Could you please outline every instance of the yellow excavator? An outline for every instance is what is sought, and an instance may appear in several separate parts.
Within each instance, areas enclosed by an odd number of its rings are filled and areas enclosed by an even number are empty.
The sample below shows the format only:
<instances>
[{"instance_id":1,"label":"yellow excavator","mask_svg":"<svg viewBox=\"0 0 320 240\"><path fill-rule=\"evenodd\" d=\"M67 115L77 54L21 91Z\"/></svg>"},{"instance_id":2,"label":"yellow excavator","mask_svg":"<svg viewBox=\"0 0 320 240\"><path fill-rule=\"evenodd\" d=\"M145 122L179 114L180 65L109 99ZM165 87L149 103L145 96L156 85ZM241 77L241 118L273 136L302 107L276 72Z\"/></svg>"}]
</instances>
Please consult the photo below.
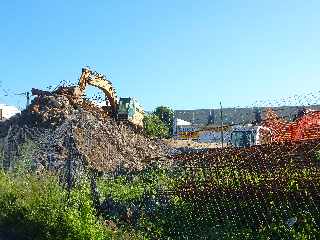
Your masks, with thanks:
<instances>
[{"instance_id":1,"label":"yellow excavator","mask_svg":"<svg viewBox=\"0 0 320 240\"><path fill-rule=\"evenodd\" d=\"M82 72L77 86L69 87L63 87L57 92L66 92L69 96L69 94L73 95L75 99L82 99L85 93L85 90L88 85L90 85L98 88L104 92L105 96L106 103L109 103L109 105L103 108L113 117L117 120L122 121L127 121L134 126L139 128L143 128L144 111L141 105L137 101L136 99L131 97L117 99L116 92L111 83L104 75L91 70L86 67L82 68ZM36 89L32 89L32 94L35 95L48 94L48 92Z\"/></svg>"},{"instance_id":2,"label":"yellow excavator","mask_svg":"<svg viewBox=\"0 0 320 240\"><path fill-rule=\"evenodd\" d=\"M83 68L82 73L80 77L78 85L74 89L74 93L76 96L80 96L84 95L84 91L88 85L94 86L98 88L104 92L106 100L109 104L108 109L114 117L118 120L123 121L127 121L138 127L143 127L144 110L143 110L142 106L138 103L136 99L131 97L117 99L116 92L111 83L104 75L91 70L88 68Z\"/></svg>"}]
</instances>

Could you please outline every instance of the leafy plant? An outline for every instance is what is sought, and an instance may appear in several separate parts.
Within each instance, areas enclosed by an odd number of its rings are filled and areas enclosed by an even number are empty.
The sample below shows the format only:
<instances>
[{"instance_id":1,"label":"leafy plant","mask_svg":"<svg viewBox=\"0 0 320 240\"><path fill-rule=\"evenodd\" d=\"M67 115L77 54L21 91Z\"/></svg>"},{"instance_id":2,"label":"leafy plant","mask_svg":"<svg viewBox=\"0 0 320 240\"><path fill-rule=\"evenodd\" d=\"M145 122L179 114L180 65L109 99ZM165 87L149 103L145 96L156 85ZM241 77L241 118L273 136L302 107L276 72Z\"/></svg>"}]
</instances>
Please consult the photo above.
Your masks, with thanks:
<instances>
[{"instance_id":1,"label":"leafy plant","mask_svg":"<svg viewBox=\"0 0 320 240\"><path fill-rule=\"evenodd\" d=\"M18 154L15 158L15 163L14 170L17 172L21 173L25 172L29 172L31 171L33 166L33 162L32 157L38 146L31 140L29 139L27 139L23 144L19 145L18 150Z\"/></svg>"},{"instance_id":2,"label":"leafy plant","mask_svg":"<svg viewBox=\"0 0 320 240\"><path fill-rule=\"evenodd\" d=\"M57 177L49 174L38 176L28 174L20 175L1 172L0 173L0 234L10 236L15 239L98 239L109 239L117 236L118 233L114 232L103 225L103 222L96 217L96 213L91 200L88 183L84 182L77 188L72 190L70 196L59 184Z\"/></svg>"},{"instance_id":3,"label":"leafy plant","mask_svg":"<svg viewBox=\"0 0 320 240\"><path fill-rule=\"evenodd\" d=\"M144 130L147 135L151 137L160 138L165 138L169 137L169 127L162 122L158 116L154 114L149 114L151 115L146 115L143 120L144 124Z\"/></svg>"},{"instance_id":4,"label":"leafy plant","mask_svg":"<svg viewBox=\"0 0 320 240\"><path fill-rule=\"evenodd\" d=\"M318 151L315 151L314 155L315 157L315 159L319 164L320 160L320 150L316 150Z\"/></svg>"},{"instance_id":5,"label":"leafy plant","mask_svg":"<svg viewBox=\"0 0 320 240\"><path fill-rule=\"evenodd\" d=\"M172 134L173 127L174 111L168 107L164 106L160 106L155 109L154 114L159 117L159 118L169 129L169 133L171 137Z\"/></svg>"}]
</instances>

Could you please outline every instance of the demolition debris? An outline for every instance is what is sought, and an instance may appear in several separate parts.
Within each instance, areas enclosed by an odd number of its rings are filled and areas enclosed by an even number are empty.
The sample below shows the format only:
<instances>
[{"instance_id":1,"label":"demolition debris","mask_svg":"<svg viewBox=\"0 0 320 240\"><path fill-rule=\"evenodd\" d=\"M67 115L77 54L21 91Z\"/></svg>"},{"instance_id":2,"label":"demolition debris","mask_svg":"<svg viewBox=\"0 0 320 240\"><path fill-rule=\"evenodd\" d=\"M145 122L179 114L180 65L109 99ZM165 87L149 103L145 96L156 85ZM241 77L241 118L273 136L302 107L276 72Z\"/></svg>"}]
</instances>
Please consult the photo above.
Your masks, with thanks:
<instances>
[{"instance_id":1,"label":"demolition debris","mask_svg":"<svg viewBox=\"0 0 320 240\"><path fill-rule=\"evenodd\" d=\"M137 131L131 126L124 122L118 122L113 118L108 115L108 112L84 98L75 98L70 92L70 88L66 87L61 87L56 91L52 92L42 91L34 89L33 93L37 95L33 100L29 107L20 114L0 124L0 140L3 146L4 158L3 164L6 169L10 169L14 168L22 147L31 140L35 147L31 157L32 159L32 167L39 171L46 169L64 169L71 166L72 171L82 170L86 167L104 172L125 171L133 171L143 169L147 162L165 155L162 143L145 137L142 132Z\"/></svg>"}]
</instances>

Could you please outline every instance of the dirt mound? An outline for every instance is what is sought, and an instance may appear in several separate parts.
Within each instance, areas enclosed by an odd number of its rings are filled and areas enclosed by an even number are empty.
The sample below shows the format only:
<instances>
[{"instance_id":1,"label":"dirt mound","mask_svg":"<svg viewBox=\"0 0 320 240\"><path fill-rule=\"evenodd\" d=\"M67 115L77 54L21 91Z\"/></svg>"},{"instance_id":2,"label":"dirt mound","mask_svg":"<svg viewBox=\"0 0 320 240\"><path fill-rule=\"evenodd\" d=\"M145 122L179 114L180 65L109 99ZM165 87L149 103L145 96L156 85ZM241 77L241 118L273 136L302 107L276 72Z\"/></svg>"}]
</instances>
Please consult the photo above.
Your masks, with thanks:
<instances>
[{"instance_id":1,"label":"dirt mound","mask_svg":"<svg viewBox=\"0 0 320 240\"><path fill-rule=\"evenodd\" d=\"M0 124L0 140L2 144L4 153L4 167L9 169L14 167L15 161L21 152L21 147L30 139L34 145L34 150L32 154L33 166L37 169L63 169L67 168L71 171L75 171L81 169L85 166L100 171L129 171L140 170L144 167L146 162L165 155L162 143L149 139L139 132L124 123L116 122L113 118L109 117L106 111L87 100L83 99L75 99L69 94L68 89L60 88L60 91L50 92L44 92L35 98L27 109L20 114Z\"/></svg>"}]
</instances>

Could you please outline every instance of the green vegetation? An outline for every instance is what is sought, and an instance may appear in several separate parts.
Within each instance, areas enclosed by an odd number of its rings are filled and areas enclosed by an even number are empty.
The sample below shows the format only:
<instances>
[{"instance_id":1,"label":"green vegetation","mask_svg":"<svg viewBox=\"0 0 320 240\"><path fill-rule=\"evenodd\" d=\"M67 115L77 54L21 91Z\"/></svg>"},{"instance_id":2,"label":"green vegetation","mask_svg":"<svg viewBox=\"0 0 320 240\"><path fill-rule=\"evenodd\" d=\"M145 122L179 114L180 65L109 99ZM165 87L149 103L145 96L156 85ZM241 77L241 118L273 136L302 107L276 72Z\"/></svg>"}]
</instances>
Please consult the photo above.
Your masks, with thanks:
<instances>
[{"instance_id":1,"label":"green vegetation","mask_svg":"<svg viewBox=\"0 0 320 240\"><path fill-rule=\"evenodd\" d=\"M100 195L100 209L95 209L91 195L90 182L85 175L80 183L68 192L59 181L58 177L50 173L36 174L30 172L0 172L0 235L11 236L11 239L320 239L320 216L319 211L320 201L318 189L320 189L320 176L317 151L312 158L300 163L290 159L280 166L276 159L269 159L268 164L263 170L249 164L247 169L239 164L241 159L237 157L223 160L212 169L194 159L179 163L179 167L158 164L154 164L143 171L117 176L106 174L98 178L97 184Z\"/></svg>"},{"instance_id":2,"label":"green vegetation","mask_svg":"<svg viewBox=\"0 0 320 240\"><path fill-rule=\"evenodd\" d=\"M158 116L154 114L149 114L151 115L145 115L144 119L143 120L144 126L144 130L147 135L154 138L165 138L169 137L169 128L162 122Z\"/></svg>"},{"instance_id":3,"label":"green vegetation","mask_svg":"<svg viewBox=\"0 0 320 240\"><path fill-rule=\"evenodd\" d=\"M318 162L320 162L320 150L316 150L318 151L315 151L315 160Z\"/></svg>"},{"instance_id":4,"label":"green vegetation","mask_svg":"<svg viewBox=\"0 0 320 240\"><path fill-rule=\"evenodd\" d=\"M102 218L97 217L96 211L93 206L88 182L85 178L81 184L73 189L69 194L67 190L63 188L59 182L57 177L48 173L38 176L30 174L21 175L5 173L1 170L0 175L0 236L7 236L11 239L85 239L141 239L139 235L121 228L121 226L115 230Z\"/></svg>"},{"instance_id":5,"label":"green vegetation","mask_svg":"<svg viewBox=\"0 0 320 240\"><path fill-rule=\"evenodd\" d=\"M85 240L90 239L141 239L137 234L118 228L115 230L106 223L103 218L99 218L93 204L89 179L85 175L80 181L70 192L65 188L65 184L61 183L61 178L51 172L34 173L31 157L37 147L32 141L29 140L20 146L18 150L10 171L5 171L2 169L3 165L4 155L1 149L0 188L0 239L70 239L81 239Z\"/></svg>"},{"instance_id":6,"label":"green vegetation","mask_svg":"<svg viewBox=\"0 0 320 240\"><path fill-rule=\"evenodd\" d=\"M164 106L160 106L155 109L154 114L158 116L163 123L168 127L170 132L170 136L172 135L173 125L174 115L174 111L168 107Z\"/></svg>"},{"instance_id":7,"label":"green vegetation","mask_svg":"<svg viewBox=\"0 0 320 240\"><path fill-rule=\"evenodd\" d=\"M162 138L167 138L171 136L172 135L173 123L173 117L174 113L173 110L167 107L163 106L158 106L152 114L146 115L144 118L144 129L147 135L151 137Z\"/></svg>"},{"instance_id":8,"label":"green vegetation","mask_svg":"<svg viewBox=\"0 0 320 240\"><path fill-rule=\"evenodd\" d=\"M218 169L194 168L153 168L131 176L108 177L102 178L99 184L103 197L110 197L123 207L130 207L133 203L140 208L140 214L134 228L151 239L194 239L198 238L203 239L312 239L320 237L318 206L320 202L317 196L320 185L319 175L314 168L308 169L292 169L281 172L269 172L261 175L257 172L241 171L235 167L225 166ZM107 216L110 220L114 218L118 225L125 224L119 216ZM282 181L278 178L282 175Z\"/></svg>"},{"instance_id":9,"label":"green vegetation","mask_svg":"<svg viewBox=\"0 0 320 240\"><path fill-rule=\"evenodd\" d=\"M12 239L104 239L104 236L111 235L111 231L108 231L95 217L95 211L92 207L91 201L89 197L89 191L88 186L84 184L79 188L72 191L70 195L60 186L56 177L48 174L42 176L24 175L23 176L1 172L0 175L0 206L1 210L0 215L0 225L4 235L11 236Z\"/></svg>"}]
</instances>

